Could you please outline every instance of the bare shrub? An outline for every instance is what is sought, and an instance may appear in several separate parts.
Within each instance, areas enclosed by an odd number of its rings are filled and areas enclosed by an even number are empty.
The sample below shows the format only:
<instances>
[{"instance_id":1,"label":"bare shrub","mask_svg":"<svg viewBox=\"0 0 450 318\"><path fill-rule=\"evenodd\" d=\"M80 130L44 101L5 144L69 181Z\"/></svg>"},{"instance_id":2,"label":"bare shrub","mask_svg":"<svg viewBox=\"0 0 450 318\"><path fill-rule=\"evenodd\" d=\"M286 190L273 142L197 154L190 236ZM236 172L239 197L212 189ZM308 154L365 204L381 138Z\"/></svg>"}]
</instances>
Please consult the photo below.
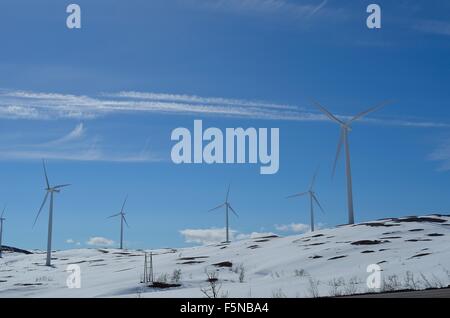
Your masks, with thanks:
<instances>
[{"instance_id":1,"label":"bare shrub","mask_svg":"<svg viewBox=\"0 0 450 318\"><path fill-rule=\"evenodd\" d=\"M156 282L163 283L167 283L168 281L168 276L170 276L166 273L161 273L158 277L156 281Z\"/></svg>"},{"instance_id":2,"label":"bare shrub","mask_svg":"<svg viewBox=\"0 0 450 318\"><path fill-rule=\"evenodd\" d=\"M182 275L181 269L175 269L172 274L171 278L171 282L174 283L179 283L181 279Z\"/></svg>"},{"instance_id":3,"label":"bare shrub","mask_svg":"<svg viewBox=\"0 0 450 318\"><path fill-rule=\"evenodd\" d=\"M401 288L401 284L399 280L397 275L389 275L387 278L383 279L383 281L381 291L384 292L388 292L397 290Z\"/></svg>"},{"instance_id":4,"label":"bare shrub","mask_svg":"<svg viewBox=\"0 0 450 318\"><path fill-rule=\"evenodd\" d=\"M320 283L320 281L315 279L311 277L309 277L309 284L308 291L309 295L313 298L315 298L319 297L319 294L318 287Z\"/></svg>"},{"instance_id":5,"label":"bare shrub","mask_svg":"<svg viewBox=\"0 0 450 318\"><path fill-rule=\"evenodd\" d=\"M272 291L272 298L287 298L287 295L285 294L281 288L279 288L277 289Z\"/></svg>"},{"instance_id":6,"label":"bare shrub","mask_svg":"<svg viewBox=\"0 0 450 318\"><path fill-rule=\"evenodd\" d=\"M413 272L409 271L407 271L404 280L404 284L405 288L412 290L416 290L420 288L420 280L416 280L416 279Z\"/></svg>"},{"instance_id":7,"label":"bare shrub","mask_svg":"<svg viewBox=\"0 0 450 318\"><path fill-rule=\"evenodd\" d=\"M242 283L244 282L245 278L245 269L243 264L240 264L239 269L239 282Z\"/></svg>"},{"instance_id":8,"label":"bare shrub","mask_svg":"<svg viewBox=\"0 0 450 318\"><path fill-rule=\"evenodd\" d=\"M294 275L299 277L303 277L308 276L308 274L306 270L302 269L295 269L294 271Z\"/></svg>"},{"instance_id":9,"label":"bare shrub","mask_svg":"<svg viewBox=\"0 0 450 318\"><path fill-rule=\"evenodd\" d=\"M209 285L207 287L201 288L201 292L208 298L218 298L221 287L221 283L219 281L219 274L217 271L213 270L209 271L205 269L206 278L207 276L207 281Z\"/></svg>"},{"instance_id":10,"label":"bare shrub","mask_svg":"<svg viewBox=\"0 0 450 318\"><path fill-rule=\"evenodd\" d=\"M353 295L357 293L358 291L358 286L359 282L358 277L355 276L349 279L349 280L345 286L345 294L348 295Z\"/></svg>"},{"instance_id":11,"label":"bare shrub","mask_svg":"<svg viewBox=\"0 0 450 318\"><path fill-rule=\"evenodd\" d=\"M344 295L343 289L343 286L345 286L345 282L344 278L340 277L341 278L334 278L328 282L328 284L330 287L330 293L329 291L330 296L337 297L335 296L340 296Z\"/></svg>"}]
</instances>

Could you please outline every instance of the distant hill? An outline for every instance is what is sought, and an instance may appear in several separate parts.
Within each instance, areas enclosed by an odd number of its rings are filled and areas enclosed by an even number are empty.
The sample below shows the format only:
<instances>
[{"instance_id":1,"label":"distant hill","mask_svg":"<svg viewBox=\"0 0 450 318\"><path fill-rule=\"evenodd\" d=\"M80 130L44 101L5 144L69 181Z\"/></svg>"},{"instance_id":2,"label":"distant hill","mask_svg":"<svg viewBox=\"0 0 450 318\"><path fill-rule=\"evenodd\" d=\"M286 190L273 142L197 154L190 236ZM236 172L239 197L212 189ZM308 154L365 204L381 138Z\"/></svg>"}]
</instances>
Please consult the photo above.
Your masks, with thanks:
<instances>
[{"instance_id":1,"label":"distant hill","mask_svg":"<svg viewBox=\"0 0 450 318\"><path fill-rule=\"evenodd\" d=\"M18 253L27 254L25 255L33 254L32 252L25 250L14 247L3 245L2 247L2 251Z\"/></svg>"},{"instance_id":2,"label":"distant hill","mask_svg":"<svg viewBox=\"0 0 450 318\"><path fill-rule=\"evenodd\" d=\"M205 297L204 292L210 290L212 280L220 285L220 296L239 297L313 297L338 296L372 292L388 292L413 289L422 290L450 286L450 216L435 213L434 215L389 218L356 224L317 230L316 232L284 237L268 236L196 247L159 249L152 250L155 284L141 284L144 268L144 254L142 250L97 249L79 249L56 251L52 254L52 267L45 266L45 253L36 252L31 255L19 254L31 252L13 249L16 253L6 253L0 261L0 297ZM68 271L69 265L79 269L82 288L76 289L67 288ZM375 290L366 284L375 267L380 271L380 287Z\"/></svg>"}]
</instances>

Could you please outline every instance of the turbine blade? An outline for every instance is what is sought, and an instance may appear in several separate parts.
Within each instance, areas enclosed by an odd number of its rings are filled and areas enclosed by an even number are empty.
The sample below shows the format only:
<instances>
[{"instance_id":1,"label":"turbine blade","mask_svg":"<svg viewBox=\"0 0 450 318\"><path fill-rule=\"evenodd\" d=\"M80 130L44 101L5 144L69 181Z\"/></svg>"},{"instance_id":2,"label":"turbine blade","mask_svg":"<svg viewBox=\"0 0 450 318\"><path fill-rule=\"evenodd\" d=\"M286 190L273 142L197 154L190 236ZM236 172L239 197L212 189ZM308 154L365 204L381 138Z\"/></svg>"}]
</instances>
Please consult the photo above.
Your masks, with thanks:
<instances>
[{"instance_id":1,"label":"turbine blade","mask_svg":"<svg viewBox=\"0 0 450 318\"><path fill-rule=\"evenodd\" d=\"M53 187L54 189L58 189L72 185L70 184L62 184L64 185L58 185Z\"/></svg>"},{"instance_id":2,"label":"turbine blade","mask_svg":"<svg viewBox=\"0 0 450 318\"><path fill-rule=\"evenodd\" d=\"M239 216L231 206L232 205L228 204L229 209L234 213L236 217L240 217Z\"/></svg>"},{"instance_id":3,"label":"turbine blade","mask_svg":"<svg viewBox=\"0 0 450 318\"><path fill-rule=\"evenodd\" d=\"M111 218L116 217L120 215L121 215L121 213L117 213L117 214L112 215L106 218Z\"/></svg>"},{"instance_id":4,"label":"turbine blade","mask_svg":"<svg viewBox=\"0 0 450 318\"><path fill-rule=\"evenodd\" d=\"M360 119L368 114L376 111L382 108L391 102L389 101L383 101L383 102L371 108L356 115L348 122L349 124Z\"/></svg>"},{"instance_id":5,"label":"turbine blade","mask_svg":"<svg viewBox=\"0 0 450 318\"><path fill-rule=\"evenodd\" d=\"M286 197L287 199L297 197L303 196L309 193L307 192L301 192L303 193L299 193L291 195Z\"/></svg>"},{"instance_id":6,"label":"turbine blade","mask_svg":"<svg viewBox=\"0 0 450 318\"><path fill-rule=\"evenodd\" d=\"M341 128L341 131L338 143L338 145L335 159L334 161L332 173L332 177L334 177L336 169L336 168L339 158L343 143L344 139L344 129L346 128Z\"/></svg>"},{"instance_id":7,"label":"turbine blade","mask_svg":"<svg viewBox=\"0 0 450 318\"><path fill-rule=\"evenodd\" d=\"M320 168L317 168L314 174L311 182L310 185L309 189L312 190L314 186L316 179L319 169Z\"/></svg>"},{"instance_id":8,"label":"turbine blade","mask_svg":"<svg viewBox=\"0 0 450 318\"><path fill-rule=\"evenodd\" d=\"M345 123L336 117L334 115L321 105L318 102L314 101L314 105L320 110L331 120L339 124L344 125L345 125Z\"/></svg>"},{"instance_id":9,"label":"turbine blade","mask_svg":"<svg viewBox=\"0 0 450 318\"><path fill-rule=\"evenodd\" d=\"M223 203L218 206L212 209L208 210L208 212L211 212L220 208L224 206L225 206L226 203Z\"/></svg>"},{"instance_id":10,"label":"turbine blade","mask_svg":"<svg viewBox=\"0 0 450 318\"><path fill-rule=\"evenodd\" d=\"M126 220L125 216L122 216L124 221L128 228L130 227Z\"/></svg>"},{"instance_id":11,"label":"turbine blade","mask_svg":"<svg viewBox=\"0 0 450 318\"><path fill-rule=\"evenodd\" d=\"M123 213L123 210L125 205L127 201L128 195L126 196L121 209L121 213Z\"/></svg>"},{"instance_id":12,"label":"turbine blade","mask_svg":"<svg viewBox=\"0 0 450 318\"><path fill-rule=\"evenodd\" d=\"M33 224L33 229L35 225L42 210L44 205L45 205L46 201L48 197L49 192L46 192L46 194L42 203L39 210L37 215Z\"/></svg>"},{"instance_id":13,"label":"turbine blade","mask_svg":"<svg viewBox=\"0 0 450 318\"><path fill-rule=\"evenodd\" d=\"M322 212L323 213L325 214L325 212L320 203L319 202L319 201L315 195L313 195L313 199L317 204Z\"/></svg>"},{"instance_id":14,"label":"turbine blade","mask_svg":"<svg viewBox=\"0 0 450 318\"><path fill-rule=\"evenodd\" d=\"M46 169L45 162L46 161L42 160L44 173L45 177L45 178L47 189L50 188L48 177Z\"/></svg>"},{"instance_id":15,"label":"turbine blade","mask_svg":"<svg viewBox=\"0 0 450 318\"><path fill-rule=\"evenodd\" d=\"M5 205L2 212L0 216L0 218L3 218L5 211L6 207L6 203Z\"/></svg>"}]
</instances>

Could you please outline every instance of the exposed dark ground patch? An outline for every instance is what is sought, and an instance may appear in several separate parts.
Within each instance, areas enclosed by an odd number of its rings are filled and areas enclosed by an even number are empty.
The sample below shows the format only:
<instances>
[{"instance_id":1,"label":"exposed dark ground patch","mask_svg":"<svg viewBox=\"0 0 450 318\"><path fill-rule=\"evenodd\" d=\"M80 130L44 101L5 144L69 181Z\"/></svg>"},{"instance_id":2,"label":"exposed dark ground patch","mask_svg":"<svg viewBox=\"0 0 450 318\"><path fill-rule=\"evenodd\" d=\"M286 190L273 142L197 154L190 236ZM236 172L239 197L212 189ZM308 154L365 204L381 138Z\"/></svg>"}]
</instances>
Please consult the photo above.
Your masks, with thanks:
<instances>
[{"instance_id":1,"label":"exposed dark ground patch","mask_svg":"<svg viewBox=\"0 0 450 318\"><path fill-rule=\"evenodd\" d=\"M364 254L370 253L374 253L376 251L370 250L367 250L360 252Z\"/></svg>"},{"instance_id":2,"label":"exposed dark ground patch","mask_svg":"<svg viewBox=\"0 0 450 318\"><path fill-rule=\"evenodd\" d=\"M367 223L363 223L352 225L355 226L359 226L363 225L373 227L386 227L401 226L398 224L387 224L383 222L365 222Z\"/></svg>"},{"instance_id":3,"label":"exposed dark ground patch","mask_svg":"<svg viewBox=\"0 0 450 318\"><path fill-rule=\"evenodd\" d=\"M176 264L183 265L187 265L198 264L206 262L204 261L185 261L187 262L178 263Z\"/></svg>"},{"instance_id":4,"label":"exposed dark ground patch","mask_svg":"<svg viewBox=\"0 0 450 318\"><path fill-rule=\"evenodd\" d=\"M258 245L251 245L246 248L253 249L260 248L260 246Z\"/></svg>"},{"instance_id":5,"label":"exposed dark ground patch","mask_svg":"<svg viewBox=\"0 0 450 318\"><path fill-rule=\"evenodd\" d=\"M424 229L416 228L418 229L410 229L409 232L415 232L424 231Z\"/></svg>"},{"instance_id":6,"label":"exposed dark ground patch","mask_svg":"<svg viewBox=\"0 0 450 318\"><path fill-rule=\"evenodd\" d=\"M387 261L384 261L384 260L376 263L379 265L380 264L387 263Z\"/></svg>"},{"instance_id":7,"label":"exposed dark ground patch","mask_svg":"<svg viewBox=\"0 0 450 318\"><path fill-rule=\"evenodd\" d=\"M409 240L405 240L405 242L416 242L429 241L433 241L430 239L407 239Z\"/></svg>"},{"instance_id":8,"label":"exposed dark ground patch","mask_svg":"<svg viewBox=\"0 0 450 318\"><path fill-rule=\"evenodd\" d=\"M17 283L13 285L16 286L21 286L25 287L30 286L40 286L44 284L40 283Z\"/></svg>"},{"instance_id":9,"label":"exposed dark ground patch","mask_svg":"<svg viewBox=\"0 0 450 318\"><path fill-rule=\"evenodd\" d=\"M437 217L426 217L408 216L410 217L400 218L394 218L393 217L392 222L400 223L405 222L419 222L417 223L423 222L440 223L444 223L448 221Z\"/></svg>"},{"instance_id":10,"label":"exposed dark ground patch","mask_svg":"<svg viewBox=\"0 0 450 318\"><path fill-rule=\"evenodd\" d=\"M125 268L127 269L123 269L115 271L116 272L122 272L134 269L135 268Z\"/></svg>"},{"instance_id":11,"label":"exposed dark ground patch","mask_svg":"<svg viewBox=\"0 0 450 318\"><path fill-rule=\"evenodd\" d=\"M197 256L195 257L182 257L177 259L180 261L189 261L199 259L205 259L210 257L208 256Z\"/></svg>"},{"instance_id":12,"label":"exposed dark ground patch","mask_svg":"<svg viewBox=\"0 0 450 318\"><path fill-rule=\"evenodd\" d=\"M170 288L179 287L182 285L180 284L170 283L158 282L154 282L151 284L147 286L153 288L165 289Z\"/></svg>"},{"instance_id":13,"label":"exposed dark ground patch","mask_svg":"<svg viewBox=\"0 0 450 318\"><path fill-rule=\"evenodd\" d=\"M361 240L359 241L355 241L350 244L353 245L374 245L386 243L390 242L387 240L382 241L378 240Z\"/></svg>"},{"instance_id":14,"label":"exposed dark ground patch","mask_svg":"<svg viewBox=\"0 0 450 318\"><path fill-rule=\"evenodd\" d=\"M400 239L403 237L397 236L388 236L380 238L381 239Z\"/></svg>"},{"instance_id":15,"label":"exposed dark ground patch","mask_svg":"<svg viewBox=\"0 0 450 318\"><path fill-rule=\"evenodd\" d=\"M427 236L432 237L437 237L444 236L444 234L438 233L430 233L432 234L428 234Z\"/></svg>"},{"instance_id":16,"label":"exposed dark ground patch","mask_svg":"<svg viewBox=\"0 0 450 318\"><path fill-rule=\"evenodd\" d=\"M319 259L323 257L323 256L318 255L314 255L309 257L311 259Z\"/></svg>"},{"instance_id":17,"label":"exposed dark ground patch","mask_svg":"<svg viewBox=\"0 0 450 318\"><path fill-rule=\"evenodd\" d=\"M313 243L305 245L306 246L315 246L322 245L327 243L329 242L320 242L316 243Z\"/></svg>"},{"instance_id":18,"label":"exposed dark ground patch","mask_svg":"<svg viewBox=\"0 0 450 318\"><path fill-rule=\"evenodd\" d=\"M213 264L214 266L219 267L227 267L231 268L233 266L232 262L226 261L222 262L221 262Z\"/></svg>"},{"instance_id":19,"label":"exposed dark ground patch","mask_svg":"<svg viewBox=\"0 0 450 318\"><path fill-rule=\"evenodd\" d=\"M263 242L267 242L271 240L268 239L259 239L257 240L253 241L257 243Z\"/></svg>"},{"instance_id":20,"label":"exposed dark ground patch","mask_svg":"<svg viewBox=\"0 0 450 318\"><path fill-rule=\"evenodd\" d=\"M383 235L391 235L395 234L402 233L401 231L393 231L389 232L385 232L381 234Z\"/></svg>"},{"instance_id":21,"label":"exposed dark ground patch","mask_svg":"<svg viewBox=\"0 0 450 318\"><path fill-rule=\"evenodd\" d=\"M415 255L411 257L410 258L410 259L415 258L417 258L429 255L432 253L421 253L416 255Z\"/></svg>"},{"instance_id":22,"label":"exposed dark ground patch","mask_svg":"<svg viewBox=\"0 0 450 318\"><path fill-rule=\"evenodd\" d=\"M344 258L348 256L346 255L340 255L342 256L337 256L327 259L330 260L334 260Z\"/></svg>"},{"instance_id":23,"label":"exposed dark ground patch","mask_svg":"<svg viewBox=\"0 0 450 318\"><path fill-rule=\"evenodd\" d=\"M268 235L266 236L262 236L258 238L260 239L266 239L279 238L279 236L277 235Z\"/></svg>"}]
</instances>

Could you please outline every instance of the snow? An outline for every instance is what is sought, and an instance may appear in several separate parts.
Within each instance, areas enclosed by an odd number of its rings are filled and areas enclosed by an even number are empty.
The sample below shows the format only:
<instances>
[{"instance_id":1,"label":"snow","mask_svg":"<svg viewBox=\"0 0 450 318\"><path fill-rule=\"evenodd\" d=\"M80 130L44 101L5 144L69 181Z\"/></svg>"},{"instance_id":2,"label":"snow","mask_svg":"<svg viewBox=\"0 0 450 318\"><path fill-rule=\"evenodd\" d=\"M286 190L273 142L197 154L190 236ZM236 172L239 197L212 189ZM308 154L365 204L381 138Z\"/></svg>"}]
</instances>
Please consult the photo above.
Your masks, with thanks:
<instances>
[{"instance_id":1,"label":"snow","mask_svg":"<svg viewBox=\"0 0 450 318\"><path fill-rule=\"evenodd\" d=\"M371 264L380 264L382 281L391 283L382 285L398 289L406 288L413 273L417 288L442 287L450 284L450 216L431 215L421 218L408 217L396 219L388 219L353 225L347 225L294 236L254 238L233 242L186 248L153 250L154 278L166 274L170 278L174 270L181 269L180 287L161 289L147 287L140 282L143 273L144 250L92 249L77 249L53 252L53 267L45 267L45 252L35 252L29 255L6 252L0 262L0 297L206 297L200 289L209 287L205 270L219 272L220 296L237 297L312 297L316 288L319 296L329 296L338 293L358 293L378 291L368 289L366 282L368 277L367 266ZM69 264L78 264L81 270L81 288L68 288L66 283L69 273L65 270ZM232 267L219 267L212 264L231 261ZM244 268L244 282L239 281L240 268ZM392 287L392 281L399 282ZM333 280L339 284L331 284Z\"/></svg>"}]
</instances>

